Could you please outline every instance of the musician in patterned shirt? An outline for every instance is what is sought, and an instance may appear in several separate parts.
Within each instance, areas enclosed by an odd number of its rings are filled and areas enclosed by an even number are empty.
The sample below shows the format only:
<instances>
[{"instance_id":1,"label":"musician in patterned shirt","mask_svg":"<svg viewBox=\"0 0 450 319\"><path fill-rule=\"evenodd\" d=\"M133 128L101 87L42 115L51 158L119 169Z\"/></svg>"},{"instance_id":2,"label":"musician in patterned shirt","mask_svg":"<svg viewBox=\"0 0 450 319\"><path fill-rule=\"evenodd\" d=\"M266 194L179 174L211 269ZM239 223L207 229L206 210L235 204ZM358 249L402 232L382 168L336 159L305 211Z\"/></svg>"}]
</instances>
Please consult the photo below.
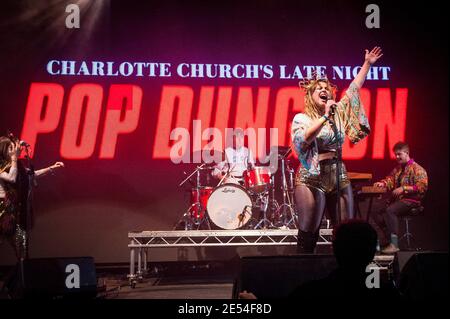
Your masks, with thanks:
<instances>
[{"instance_id":1,"label":"musician in patterned shirt","mask_svg":"<svg viewBox=\"0 0 450 319\"><path fill-rule=\"evenodd\" d=\"M410 156L408 143L399 142L394 145L393 150L398 164L389 175L380 181L375 183L374 186L384 188L392 194L388 200L386 207L379 211L375 217L375 221L382 231L385 241L390 240L389 244L382 250L383 253L390 254L399 251L398 242L399 225L398 221L398 217L409 213L411 209L420 206L428 187L428 178L425 169L415 162Z\"/></svg>"}]
</instances>

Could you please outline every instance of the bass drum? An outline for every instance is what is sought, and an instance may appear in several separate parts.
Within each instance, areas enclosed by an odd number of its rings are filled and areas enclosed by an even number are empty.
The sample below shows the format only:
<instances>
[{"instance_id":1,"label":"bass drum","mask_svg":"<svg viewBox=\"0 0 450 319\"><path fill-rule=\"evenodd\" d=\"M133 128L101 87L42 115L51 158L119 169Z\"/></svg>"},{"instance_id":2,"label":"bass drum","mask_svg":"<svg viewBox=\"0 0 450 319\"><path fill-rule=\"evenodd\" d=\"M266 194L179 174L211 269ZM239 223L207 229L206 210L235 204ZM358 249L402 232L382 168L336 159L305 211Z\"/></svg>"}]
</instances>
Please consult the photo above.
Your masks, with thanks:
<instances>
[{"instance_id":1,"label":"bass drum","mask_svg":"<svg viewBox=\"0 0 450 319\"><path fill-rule=\"evenodd\" d=\"M252 201L246 190L241 186L234 184L223 184L215 189L210 196L207 203L207 212L212 222L219 227L223 229L237 229L243 227L249 221L252 216Z\"/></svg>"}]
</instances>

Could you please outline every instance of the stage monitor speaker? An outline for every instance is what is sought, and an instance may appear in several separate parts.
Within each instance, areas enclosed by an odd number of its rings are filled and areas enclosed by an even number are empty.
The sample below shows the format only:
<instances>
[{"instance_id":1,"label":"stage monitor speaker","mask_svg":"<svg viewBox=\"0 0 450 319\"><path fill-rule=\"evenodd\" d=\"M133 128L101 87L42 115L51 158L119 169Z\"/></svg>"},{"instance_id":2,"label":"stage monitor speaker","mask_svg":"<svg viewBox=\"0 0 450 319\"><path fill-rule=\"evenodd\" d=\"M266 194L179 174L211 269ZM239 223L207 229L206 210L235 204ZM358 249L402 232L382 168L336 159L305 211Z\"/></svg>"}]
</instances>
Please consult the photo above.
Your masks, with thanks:
<instances>
[{"instance_id":1,"label":"stage monitor speaker","mask_svg":"<svg viewBox=\"0 0 450 319\"><path fill-rule=\"evenodd\" d=\"M304 283L313 280L325 278L331 271L337 267L336 261L334 255L288 255L286 256L263 256L241 257L240 262L240 271L238 277L235 281L233 289L233 298L238 298L239 292L245 291L254 293L257 298L286 298L299 286Z\"/></svg>"},{"instance_id":2,"label":"stage monitor speaker","mask_svg":"<svg viewBox=\"0 0 450 319\"><path fill-rule=\"evenodd\" d=\"M402 270L411 257L418 253L417 251L400 251L395 254L393 265L393 271L394 279L397 283L398 282Z\"/></svg>"},{"instance_id":3,"label":"stage monitor speaker","mask_svg":"<svg viewBox=\"0 0 450 319\"><path fill-rule=\"evenodd\" d=\"M22 264L19 262L16 267L15 272L9 285L10 295L14 298L44 298L49 299L84 298L94 298L97 293L97 281L94 260L92 257L68 257L66 258L48 258L30 259L24 260Z\"/></svg>"},{"instance_id":4,"label":"stage monitor speaker","mask_svg":"<svg viewBox=\"0 0 450 319\"><path fill-rule=\"evenodd\" d=\"M426 251L424 252L401 252L397 253L394 262L394 278L397 287L402 295L409 299L418 300L448 296L448 252L436 252Z\"/></svg>"}]
</instances>

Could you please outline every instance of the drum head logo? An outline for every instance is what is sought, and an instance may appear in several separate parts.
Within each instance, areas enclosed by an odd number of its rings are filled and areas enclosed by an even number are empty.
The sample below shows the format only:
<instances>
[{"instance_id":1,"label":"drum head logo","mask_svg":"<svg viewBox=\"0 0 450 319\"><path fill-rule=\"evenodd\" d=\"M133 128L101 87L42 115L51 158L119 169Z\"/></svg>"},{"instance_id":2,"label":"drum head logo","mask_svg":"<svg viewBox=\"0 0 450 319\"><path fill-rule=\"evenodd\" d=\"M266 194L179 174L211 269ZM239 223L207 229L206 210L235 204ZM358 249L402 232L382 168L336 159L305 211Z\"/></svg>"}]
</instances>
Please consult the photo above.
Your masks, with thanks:
<instances>
[{"instance_id":1,"label":"drum head logo","mask_svg":"<svg viewBox=\"0 0 450 319\"><path fill-rule=\"evenodd\" d=\"M227 187L223 189L222 192L225 193L233 193L236 191L234 189L228 188Z\"/></svg>"}]
</instances>

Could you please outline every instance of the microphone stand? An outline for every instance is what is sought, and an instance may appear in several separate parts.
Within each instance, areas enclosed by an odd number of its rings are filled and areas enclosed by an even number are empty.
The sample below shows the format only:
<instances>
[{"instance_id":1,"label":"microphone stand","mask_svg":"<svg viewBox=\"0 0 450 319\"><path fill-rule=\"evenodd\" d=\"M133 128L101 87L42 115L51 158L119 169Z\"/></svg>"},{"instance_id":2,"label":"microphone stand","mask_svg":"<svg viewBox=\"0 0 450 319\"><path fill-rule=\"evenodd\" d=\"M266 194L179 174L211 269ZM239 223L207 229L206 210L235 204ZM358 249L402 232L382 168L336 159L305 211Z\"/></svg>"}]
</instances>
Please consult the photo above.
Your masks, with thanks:
<instances>
[{"instance_id":1,"label":"microphone stand","mask_svg":"<svg viewBox=\"0 0 450 319\"><path fill-rule=\"evenodd\" d=\"M336 121L336 114L335 110L333 110L329 119L336 141L337 146L336 151L336 157L337 161L336 166L336 199L337 197L336 203L337 207L336 208L336 215L335 217L336 225L339 225L341 221L341 210L340 199L341 195L340 186L341 173L342 153L342 146L340 142L340 137L339 132L337 128Z\"/></svg>"},{"instance_id":2,"label":"microphone stand","mask_svg":"<svg viewBox=\"0 0 450 319\"><path fill-rule=\"evenodd\" d=\"M19 260L20 283L24 289L25 285L24 260L29 259L29 231L32 221L32 203L33 187L37 186L34 167L30 155L28 145L25 145L25 158L28 165L28 169L26 169L28 185L27 189L26 206L26 211L24 217L19 207L19 217L16 230L15 238L15 242Z\"/></svg>"},{"instance_id":3,"label":"microphone stand","mask_svg":"<svg viewBox=\"0 0 450 319\"><path fill-rule=\"evenodd\" d=\"M27 160L28 168L27 174L28 176L28 187L27 198L26 221L26 229L24 229L25 233L24 239L25 257L27 260L28 256L28 235L30 226L32 222L32 205L33 191L33 187L37 187L37 182L35 176L35 170L31 158L29 151L29 146L25 146L25 159Z\"/></svg>"}]
</instances>

